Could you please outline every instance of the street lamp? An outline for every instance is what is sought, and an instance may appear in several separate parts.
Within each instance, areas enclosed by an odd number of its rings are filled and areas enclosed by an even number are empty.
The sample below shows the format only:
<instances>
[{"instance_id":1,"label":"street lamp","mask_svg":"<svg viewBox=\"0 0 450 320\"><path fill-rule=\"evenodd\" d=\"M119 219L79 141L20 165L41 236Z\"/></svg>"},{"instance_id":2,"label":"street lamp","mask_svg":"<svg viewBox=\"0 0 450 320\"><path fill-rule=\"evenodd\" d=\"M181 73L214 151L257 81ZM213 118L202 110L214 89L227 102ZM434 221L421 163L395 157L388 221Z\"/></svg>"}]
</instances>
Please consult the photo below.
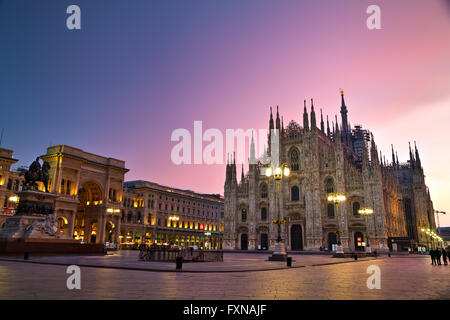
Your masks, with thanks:
<instances>
[{"instance_id":1,"label":"street lamp","mask_svg":"<svg viewBox=\"0 0 450 320\"><path fill-rule=\"evenodd\" d=\"M338 207L339 203L346 201L346 197L344 194L338 193L329 193L327 197L327 201L334 204L336 213L339 217L338 211ZM338 241L338 245L336 250L336 254L340 256L343 256L343 250L340 236L343 231L338 229L336 233L337 233ZM339 218L338 220L338 225L339 223Z\"/></svg>"},{"instance_id":2,"label":"street lamp","mask_svg":"<svg viewBox=\"0 0 450 320\"><path fill-rule=\"evenodd\" d=\"M287 253L286 252L284 243L282 242L281 233L281 225L286 223L285 218L281 219L280 213L279 202L279 190L280 182L283 177L288 177L290 174L290 169L285 165L280 166L276 166L273 170L272 167L268 167L265 172L265 176L269 178L273 176L277 186L276 200L276 204L278 213L278 218L272 221L274 225L275 223L278 227L278 231L277 244L273 253L271 257L269 257L269 261L285 261L287 257Z\"/></svg>"},{"instance_id":3,"label":"street lamp","mask_svg":"<svg viewBox=\"0 0 450 320\"><path fill-rule=\"evenodd\" d=\"M359 214L364 216L365 220L366 228L366 233L367 233L368 226L367 225L367 217L373 214L374 212L374 210L373 209L369 207L365 207L358 210L358 212ZM367 251L370 252L370 247L369 236L366 234L367 242Z\"/></svg>"}]
</instances>

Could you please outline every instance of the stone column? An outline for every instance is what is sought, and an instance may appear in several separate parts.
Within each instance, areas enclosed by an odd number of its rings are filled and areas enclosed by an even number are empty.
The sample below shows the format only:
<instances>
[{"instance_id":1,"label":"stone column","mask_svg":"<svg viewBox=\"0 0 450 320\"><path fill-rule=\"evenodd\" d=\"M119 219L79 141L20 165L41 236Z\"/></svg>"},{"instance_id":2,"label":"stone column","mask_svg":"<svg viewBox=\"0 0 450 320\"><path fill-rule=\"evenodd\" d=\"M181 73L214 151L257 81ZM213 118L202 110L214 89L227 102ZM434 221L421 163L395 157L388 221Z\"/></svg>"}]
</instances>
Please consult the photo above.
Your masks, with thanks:
<instances>
[{"instance_id":1,"label":"stone column","mask_svg":"<svg viewBox=\"0 0 450 320\"><path fill-rule=\"evenodd\" d=\"M73 238L74 232L74 228L75 222L76 212L72 211L70 211L70 215L68 223L68 235L72 240Z\"/></svg>"},{"instance_id":2,"label":"stone column","mask_svg":"<svg viewBox=\"0 0 450 320\"><path fill-rule=\"evenodd\" d=\"M98 223L98 230L97 239L96 243L104 243L105 232L106 224L106 216L105 218L106 213L106 209L107 208L103 207L99 209L101 210L100 211Z\"/></svg>"}]
</instances>

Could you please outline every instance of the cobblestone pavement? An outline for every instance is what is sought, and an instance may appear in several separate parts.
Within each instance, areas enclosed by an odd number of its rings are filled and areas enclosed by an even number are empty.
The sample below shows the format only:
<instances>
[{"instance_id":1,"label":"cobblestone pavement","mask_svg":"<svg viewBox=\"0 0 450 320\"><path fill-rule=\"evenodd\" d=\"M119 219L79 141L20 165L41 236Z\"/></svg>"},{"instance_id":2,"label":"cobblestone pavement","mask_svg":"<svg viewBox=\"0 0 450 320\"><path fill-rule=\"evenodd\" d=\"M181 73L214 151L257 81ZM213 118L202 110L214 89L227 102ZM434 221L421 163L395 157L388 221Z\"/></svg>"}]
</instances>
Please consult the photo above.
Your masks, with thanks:
<instances>
[{"instance_id":1,"label":"cobblestone pavement","mask_svg":"<svg viewBox=\"0 0 450 320\"><path fill-rule=\"evenodd\" d=\"M184 273L137 271L108 268L81 267L81 290L67 290L66 285L67 275L65 266L16 262L0 261L0 299L207 299L229 299L233 300L248 299L450 299L450 287L448 283L450 272L450 266L431 266L429 257L423 256L395 257L372 260L318 266L311 264L301 268L255 272L215 273ZM366 272L369 265L378 265L381 270L381 289L367 289L366 282L369 276ZM247 255L242 255L235 260L248 259ZM301 256L310 259L315 256Z\"/></svg>"},{"instance_id":2,"label":"cobblestone pavement","mask_svg":"<svg viewBox=\"0 0 450 320\"><path fill-rule=\"evenodd\" d=\"M139 251L130 251L124 250L111 255L103 256L52 256L48 257L30 256L30 262L70 265L105 267L139 270L164 271L175 271L175 262L149 262L139 261L138 257ZM203 262L199 263L185 262L183 265L183 272L223 272L252 271L276 269L286 269L286 262L274 262L268 261L269 254L241 253L224 253L224 262ZM302 267L319 264L355 262L350 258L334 258L330 255L301 255L291 254L293 267ZM12 258L12 260L23 261L23 258ZM363 260L374 259L371 257L360 259ZM0 257L1 261L9 258Z\"/></svg>"}]
</instances>

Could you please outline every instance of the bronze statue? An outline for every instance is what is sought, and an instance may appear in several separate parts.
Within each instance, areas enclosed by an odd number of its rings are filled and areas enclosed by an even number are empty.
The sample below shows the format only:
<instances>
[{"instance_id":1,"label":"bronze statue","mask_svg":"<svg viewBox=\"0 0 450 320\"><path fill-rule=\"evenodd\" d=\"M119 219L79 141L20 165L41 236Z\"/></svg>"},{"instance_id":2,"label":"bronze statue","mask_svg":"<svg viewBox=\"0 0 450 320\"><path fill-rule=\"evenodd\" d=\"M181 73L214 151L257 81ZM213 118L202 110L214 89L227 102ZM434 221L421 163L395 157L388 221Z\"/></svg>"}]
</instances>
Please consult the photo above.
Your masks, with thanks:
<instances>
[{"instance_id":1,"label":"bronze statue","mask_svg":"<svg viewBox=\"0 0 450 320\"><path fill-rule=\"evenodd\" d=\"M37 157L35 161L31 164L28 170L23 170L19 175L24 175L25 179L23 185L24 189L33 190L37 190L38 186L36 183L38 181L43 183L45 188L45 192L49 192L48 191L49 172L50 166L48 162L44 161L42 168L39 162L40 157Z\"/></svg>"}]
</instances>

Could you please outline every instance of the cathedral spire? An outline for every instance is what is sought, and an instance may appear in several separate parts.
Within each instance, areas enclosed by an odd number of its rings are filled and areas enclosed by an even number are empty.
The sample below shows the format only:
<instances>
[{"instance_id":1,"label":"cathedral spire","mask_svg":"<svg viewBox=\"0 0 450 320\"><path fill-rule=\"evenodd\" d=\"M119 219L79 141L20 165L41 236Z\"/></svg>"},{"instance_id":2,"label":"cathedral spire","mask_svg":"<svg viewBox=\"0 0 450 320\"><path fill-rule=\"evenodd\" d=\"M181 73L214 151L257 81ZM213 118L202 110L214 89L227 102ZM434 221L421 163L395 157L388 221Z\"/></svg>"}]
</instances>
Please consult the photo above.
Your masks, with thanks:
<instances>
[{"instance_id":1,"label":"cathedral spire","mask_svg":"<svg viewBox=\"0 0 450 320\"><path fill-rule=\"evenodd\" d=\"M417 148L416 141L414 141L415 149L415 159L417 163L418 167L421 167L421 161L419 155L418 149Z\"/></svg>"},{"instance_id":2,"label":"cathedral spire","mask_svg":"<svg viewBox=\"0 0 450 320\"><path fill-rule=\"evenodd\" d=\"M415 164L415 161L414 156L412 151L410 142L408 142L409 144L409 149L410 163L412 168L414 168Z\"/></svg>"},{"instance_id":3,"label":"cathedral spire","mask_svg":"<svg viewBox=\"0 0 450 320\"><path fill-rule=\"evenodd\" d=\"M281 126L280 128L280 121L279 112L279 108L277 104L277 108L276 121L276 129L280 130Z\"/></svg>"},{"instance_id":4,"label":"cathedral spire","mask_svg":"<svg viewBox=\"0 0 450 320\"><path fill-rule=\"evenodd\" d=\"M314 109L313 100L312 98L311 100L311 130L315 131L316 127L316 118Z\"/></svg>"},{"instance_id":5,"label":"cathedral spire","mask_svg":"<svg viewBox=\"0 0 450 320\"><path fill-rule=\"evenodd\" d=\"M284 134L284 121L282 116L281 118L281 132L283 136Z\"/></svg>"},{"instance_id":6,"label":"cathedral spire","mask_svg":"<svg viewBox=\"0 0 450 320\"><path fill-rule=\"evenodd\" d=\"M256 164L255 147L253 132L253 129L252 132L252 137L250 147L250 162L249 160L250 165L252 164Z\"/></svg>"},{"instance_id":7,"label":"cathedral spire","mask_svg":"<svg viewBox=\"0 0 450 320\"><path fill-rule=\"evenodd\" d=\"M339 128L339 125L337 120L337 116L335 115L336 124L334 137L334 142L340 144L341 142L341 136Z\"/></svg>"},{"instance_id":8,"label":"cathedral spire","mask_svg":"<svg viewBox=\"0 0 450 320\"><path fill-rule=\"evenodd\" d=\"M274 130L274 122L272 112L272 107L270 107L270 115L269 126L270 132L273 128Z\"/></svg>"},{"instance_id":9,"label":"cathedral spire","mask_svg":"<svg viewBox=\"0 0 450 320\"><path fill-rule=\"evenodd\" d=\"M327 135L329 138L331 134L330 129L328 115L327 115L326 119L327 117Z\"/></svg>"},{"instance_id":10,"label":"cathedral spire","mask_svg":"<svg viewBox=\"0 0 450 320\"><path fill-rule=\"evenodd\" d=\"M371 162L374 164L378 164L380 159L378 158L378 154L376 145L374 139L373 133L371 131Z\"/></svg>"},{"instance_id":11,"label":"cathedral spire","mask_svg":"<svg viewBox=\"0 0 450 320\"><path fill-rule=\"evenodd\" d=\"M400 165L398 158L398 154L396 150L396 165L398 169Z\"/></svg>"},{"instance_id":12,"label":"cathedral spire","mask_svg":"<svg viewBox=\"0 0 450 320\"><path fill-rule=\"evenodd\" d=\"M325 132L324 123L322 109L320 109L321 119L321 131L324 133Z\"/></svg>"},{"instance_id":13,"label":"cathedral spire","mask_svg":"<svg viewBox=\"0 0 450 320\"><path fill-rule=\"evenodd\" d=\"M309 131L309 125L308 116L306 108L306 100L304 100L304 105L303 122L303 126L305 131Z\"/></svg>"},{"instance_id":14,"label":"cathedral spire","mask_svg":"<svg viewBox=\"0 0 450 320\"><path fill-rule=\"evenodd\" d=\"M341 88L340 92L341 94L341 108L340 110L342 123L342 127L343 133L342 133L346 140L348 140L349 129L348 124L348 120L347 116L348 112L347 108L345 104L344 96L344 92Z\"/></svg>"},{"instance_id":15,"label":"cathedral spire","mask_svg":"<svg viewBox=\"0 0 450 320\"><path fill-rule=\"evenodd\" d=\"M396 162L394 151L393 144L391 144L392 154L392 163L395 168Z\"/></svg>"},{"instance_id":16,"label":"cathedral spire","mask_svg":"<svg viewBox=\"0 0 450 320\"><path fill-rule=\"evenodd\" d=\"M241 184L243 184L244 180L244 163L242 163L241 179Z\"/></svg>"}]
</instances>

